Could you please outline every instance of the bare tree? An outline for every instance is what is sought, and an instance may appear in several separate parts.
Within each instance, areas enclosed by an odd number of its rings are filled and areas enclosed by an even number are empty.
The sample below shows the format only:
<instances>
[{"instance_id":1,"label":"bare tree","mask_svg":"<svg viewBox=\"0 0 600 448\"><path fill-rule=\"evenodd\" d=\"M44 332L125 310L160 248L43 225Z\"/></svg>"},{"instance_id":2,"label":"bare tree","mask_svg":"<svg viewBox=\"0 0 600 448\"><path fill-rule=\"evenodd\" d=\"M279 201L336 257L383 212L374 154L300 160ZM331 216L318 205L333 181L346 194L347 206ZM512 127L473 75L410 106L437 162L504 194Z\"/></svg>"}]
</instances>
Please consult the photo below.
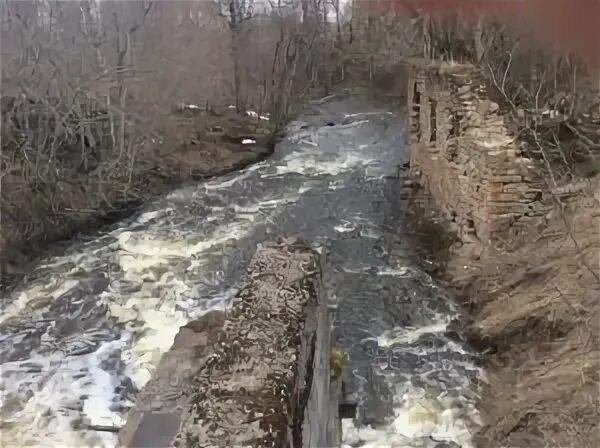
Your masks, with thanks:
<instances>
[{"instance_id":1,"label":"bare tree","mask_svg":"<svg viewBox=\"0 0 600 448\"><path fill-rule=\"evenodd\" d=\"M270 112L273 131L283 125L299 100L319 81L319 62L327 62L326 0L274 0L269 4L246 0L192 1L165 2L138 0L126 2L107 0L29 0L17 2L0 0L0 13L3 54L2 69L2 151L0 155L2 240L23 240L49 235L80 218L144 199L144 175L161 171L162 157L169 157L168 150L203 139L206 115L235 103L237 110L244 113L247 106L257 109L263 117ZM336 0L329 7L340 8Z\"/></svg>"}]
</instances>

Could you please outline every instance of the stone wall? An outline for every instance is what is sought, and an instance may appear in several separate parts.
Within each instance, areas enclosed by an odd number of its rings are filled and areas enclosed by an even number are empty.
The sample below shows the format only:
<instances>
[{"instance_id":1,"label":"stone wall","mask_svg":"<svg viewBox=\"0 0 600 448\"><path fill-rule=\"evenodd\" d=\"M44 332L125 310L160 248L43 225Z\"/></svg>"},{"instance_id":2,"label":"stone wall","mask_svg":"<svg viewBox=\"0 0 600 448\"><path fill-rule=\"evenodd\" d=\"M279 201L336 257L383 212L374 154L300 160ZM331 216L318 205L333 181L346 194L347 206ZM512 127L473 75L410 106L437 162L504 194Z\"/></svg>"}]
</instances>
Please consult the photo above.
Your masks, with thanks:
<instances>
[{"instance_id":1,"label":"stone wall","mask_svg":"<svg viewBox=\"0 0 600 448\"><path fill-rule=\"evenodd\" d=\"M248 267L248 280L237 296L233 308L227 312L213 311L181 328L170 351L164 356L154 376L143 390L120 435L120 446L141 448L174 446L215 447L314 447L339 446L339 420L337 416L337 385L331 380L329 364L331 340L328 307L321 285L319 255L303 244L295 241L261 244Z\"/></svg>"},{"instance_id":2,"label":"stone wall","mask_svg":"<svg viewBox=\"0 0 600 448\"><path fill-rule=\"evenodd\" d=\"M549 205L542 203L542 180L537 175L532 162L521 153L517 139L512 135L499 112L498 105L486 98L486 89L479 72L472 66L427 62L411 61L408 98L411 153L411 171L431 195L463 244L463 253L471 252L473 260L478 260L482 251L488 248L500 249L509 239L510 234L518 234L527 222L546 213Z\"/></svg>"},{"instance_id":3,"label":"stone wall","mask_svg":"<svg viewBox=\"0 0 600 448\"><path fill-rule=\"evenodd\" d=\"M480 393L479 406L484 422L475 435L475 446L489 448L519 448L560 446L579 447L598 446L598 422L600 418L600 301L600 177L576 178L568 184L550 189L539 174L543 172L520 152L518 139L500 115L496 104L488 100L480 75L474 67L442 64L428 65L413 60L409 86L411 170L431 197L431 208L442 212L444 221L449 221L459 237L449 254L446 273L451 285L461 288L472 319L466 330L470 342L482 350L486 379Z\"/></svg>"}]
</instances>

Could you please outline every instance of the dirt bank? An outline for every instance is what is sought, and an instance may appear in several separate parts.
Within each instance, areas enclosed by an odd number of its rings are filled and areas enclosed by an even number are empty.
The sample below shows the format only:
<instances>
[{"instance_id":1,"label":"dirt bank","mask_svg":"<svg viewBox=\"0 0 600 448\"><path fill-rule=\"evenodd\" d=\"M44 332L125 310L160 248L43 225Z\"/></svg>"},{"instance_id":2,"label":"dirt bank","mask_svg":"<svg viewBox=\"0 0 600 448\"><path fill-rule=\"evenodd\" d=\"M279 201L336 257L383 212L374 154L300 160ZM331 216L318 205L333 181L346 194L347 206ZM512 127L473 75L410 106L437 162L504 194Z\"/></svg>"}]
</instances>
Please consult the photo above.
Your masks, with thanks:
<instances>
[{"instance_id":1,"label":"dirt bank","mask_svg":"<svg viewBox=\"0 0 600 448\"><path fill-rule=\"evenodd\" d=\"M488 258L469 279L468 291L476 325L476 335L493 351L487 355L489 383L484 392L482 405L486 415L486 426L479 436L479 446L542 447L592 447L598 444L600 365L600 283L598 278L600 242L600 179L596 178L561 207L557 206L548 214L546 220L528 228L518 241L519 249Z\"/></svg>"},{"instance_id":2,"label":"dirt bank","mask_svg":"<svg viewBox=\"0 0 600 448\"><path fill-rule=\"evenodd\" d=\"M522 234L511 241L517 248L513 250L494 251L474 262L470 245L464 245L452 230L452 223L440 216L439 205L424 190L415 194L419 197L416 216L425 221L438 217L441 223L438 229L447 233L455 245L439 245L437 254L446 264L436 273L453 287L470 310L473 324L469 330L470 342L482 351L488 381L483 387L480 404L484 425L475 438L478 447L593 447L598 445L600 366L600 284L598 280L600 241L600 178L586 182L583 190L561 198L563 205L554 207L545 218L525 229Z\"/></svg>"},{"instance_id":3,"label":"dirt bank","mask_svg":"<svg viewBox=\"0 0 600 448\"><path fill-rule=\"evenodd\" d=\"M143 203L186 183L236 170L264 158L273 151L272 131L269 121L229 109L208 112L191 109L174 113L163 123L156 136L141 143L126 155L109 155L86 148L87 153L96 154L97 158L85 158L85 168L79 159L81 151L79 147L64 147L59 149L53 163L53 172L43 176L31 172L32 166L23 147L17 147L8 139L4 139L1 156L7 171L2 173L0 247L0 280L5 282L26 273L29 261L41 254L54 242L71 238L75 233L88 232L127 216Z\"/></svg>"},{"instance_id":4,"label":"dirt bank","mask_svg":"<svg viewBox=\"0 0 600 448\"><path fill-rule=\"evenodd\" d=\"M435 211L455 240L447 252L444 275L463 297L472 315L471 342L483 351L488 382L483 388L480 402L484 425L475 438L479 447L593 447L598 445L600 360L600 178L573 176L571 180L554 186L544 174L542 162L534 160L521 150L520 142L510 131L497 105L488 99L476 72L466 67L416 68L409 95L411 142L411 171L426 193L421 205Z\"/></svg>"}]
</instances>

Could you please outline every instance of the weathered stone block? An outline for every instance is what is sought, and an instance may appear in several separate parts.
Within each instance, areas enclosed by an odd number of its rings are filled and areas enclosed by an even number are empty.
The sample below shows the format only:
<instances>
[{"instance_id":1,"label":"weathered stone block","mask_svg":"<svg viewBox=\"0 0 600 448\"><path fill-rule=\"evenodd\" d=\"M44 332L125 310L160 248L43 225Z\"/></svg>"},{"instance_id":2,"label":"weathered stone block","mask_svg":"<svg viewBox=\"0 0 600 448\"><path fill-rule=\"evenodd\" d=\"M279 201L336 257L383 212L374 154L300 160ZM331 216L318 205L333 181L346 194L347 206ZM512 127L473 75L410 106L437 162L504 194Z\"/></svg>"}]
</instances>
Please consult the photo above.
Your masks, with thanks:
<instances>
[{"instance_id":1,"label":"weathered stone block","mask_svg":"<svg viewBox=\"0 0 600 448\"><path fill-rule=\"evenodd\" d=\"M493 175L500 176L522 176L524 173L522 169L518 168L498 167L500 168L495 168L493 171ZM509 164L508 166L513 166L513 164Z\"/></svg>"},{"instance_id":2,"label":"weathered stone block","mask_svg":"<svg viewBox=\"0 0 600 448\"><path fill-rule=\"evenodd\" d=\"M521 195L518 193L489 193L488 196L488 200L494 202L519 202L521 199Z\"/></svg>"},{"instance_id":3,"label":"weathered stone block","mask_svg":"<svg viewBox=\"0 0 600 448\"><path fill-rule=\"evenodd\" d=\"M527 204L520 203L516 202L491 202L487 204L487 210L492 214L504 214L508 213L517 214L525 214L531 210Z\"/></svg>"},{"instance_id":4,"label":"weathered stone block","mask_svg":"<svg viewBox=\"0 0 600 448\"><path fill-rule=\"evenodd\" d=\"M504 192L504 185L506 184L499 183L495 183L485 182L482 187L483 190L490 193L500 193Z\"/></svg>"},{"instance_id":5,"label":"weathered stone block","mask_svg":"<svg viewBox=\"0 0 600 448\"><path fill-rule=\"evenodd\" d=\"M509 176L490 176L489 178L489 182L494 183L503 183L507 184L514 183L518 183L522 181L522 177L520 176L515 175L511 175Z\"/></svg>"}]
</instances>

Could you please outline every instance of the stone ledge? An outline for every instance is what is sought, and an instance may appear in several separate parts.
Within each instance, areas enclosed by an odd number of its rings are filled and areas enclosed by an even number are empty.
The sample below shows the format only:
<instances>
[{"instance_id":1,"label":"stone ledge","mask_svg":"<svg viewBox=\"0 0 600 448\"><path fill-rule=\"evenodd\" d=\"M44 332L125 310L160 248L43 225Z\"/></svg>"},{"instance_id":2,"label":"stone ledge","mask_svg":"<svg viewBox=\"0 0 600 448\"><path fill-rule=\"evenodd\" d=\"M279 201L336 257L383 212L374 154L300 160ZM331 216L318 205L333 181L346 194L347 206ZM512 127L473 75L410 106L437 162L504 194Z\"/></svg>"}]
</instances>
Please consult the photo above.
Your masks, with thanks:
<instances>
[{"instance_id":1,"label":"stone ledge","mask_svg":"<svg viewBox=\"0 0 600 448\"><path fill-rule=\"evenodd\" d=\"M290 240L260 244L250 263L246 284L237 295L232 309L226 312L213 311L181 328L170 351L162 359L154 376L138 397L138 401L120 435L120 446L135 448L172 446L199 447L281 447L321 446L339 446L336 395L330 383L330 327L327 303L322 292L318 254L302 243Z\"/></svg>"}]
</instances>

